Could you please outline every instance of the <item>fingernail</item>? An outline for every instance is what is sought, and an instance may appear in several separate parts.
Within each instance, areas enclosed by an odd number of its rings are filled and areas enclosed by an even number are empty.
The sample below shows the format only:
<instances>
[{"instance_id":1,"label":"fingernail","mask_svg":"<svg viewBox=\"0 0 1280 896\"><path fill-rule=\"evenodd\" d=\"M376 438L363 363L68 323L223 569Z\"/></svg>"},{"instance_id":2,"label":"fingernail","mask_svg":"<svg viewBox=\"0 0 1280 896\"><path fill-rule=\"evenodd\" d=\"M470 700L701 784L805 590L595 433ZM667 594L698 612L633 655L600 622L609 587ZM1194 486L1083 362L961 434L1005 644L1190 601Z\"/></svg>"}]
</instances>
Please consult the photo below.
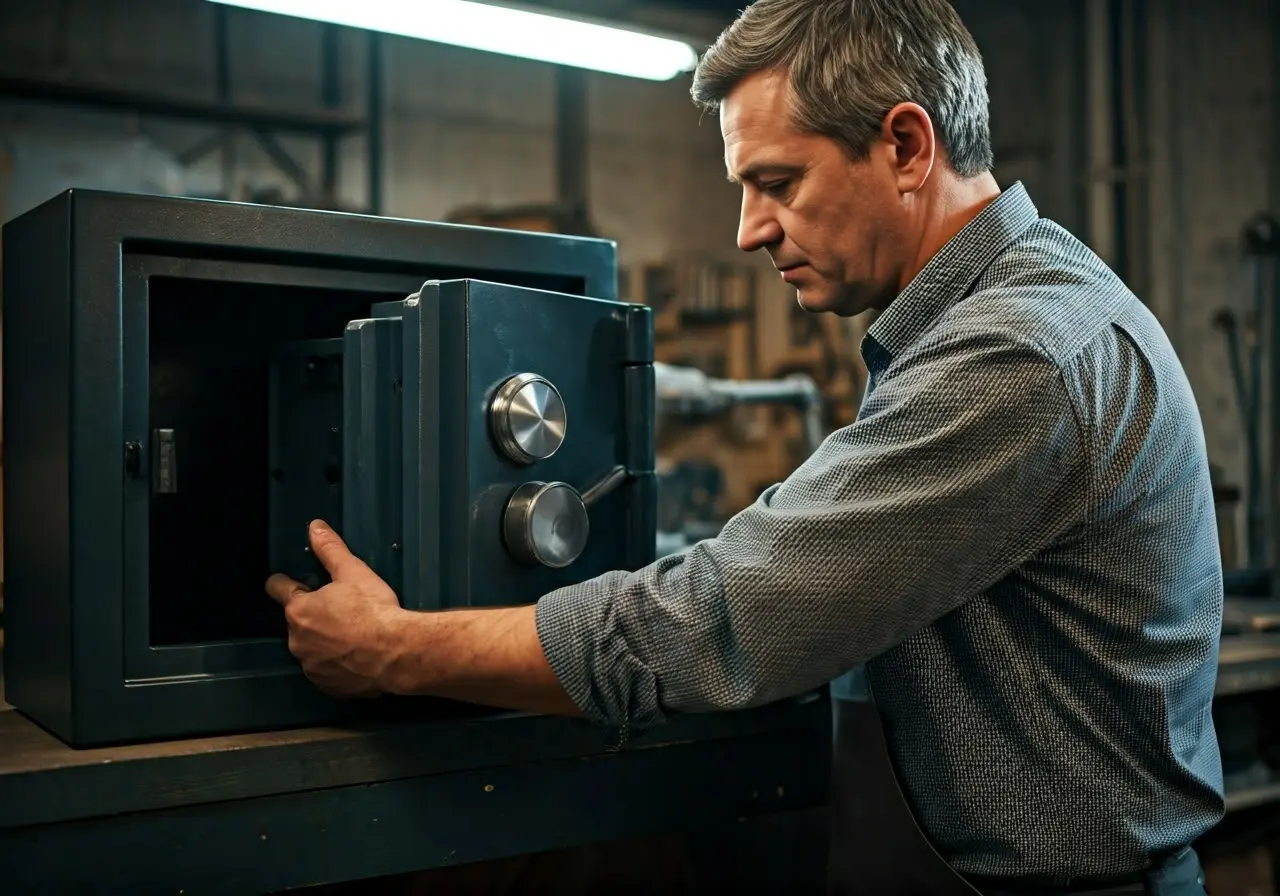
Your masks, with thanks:
<instances>
[{"instance_id":1,"label":"fingernail","mask_svg":"<svg viewBox=\"0 0 1280 896\"><path fill-rule=\"evenodd\" d=\"M322 534L328 531L328 528L324 522L318 519L311 522L311 530L317 534Z\"/></svg>"}]
</instances>

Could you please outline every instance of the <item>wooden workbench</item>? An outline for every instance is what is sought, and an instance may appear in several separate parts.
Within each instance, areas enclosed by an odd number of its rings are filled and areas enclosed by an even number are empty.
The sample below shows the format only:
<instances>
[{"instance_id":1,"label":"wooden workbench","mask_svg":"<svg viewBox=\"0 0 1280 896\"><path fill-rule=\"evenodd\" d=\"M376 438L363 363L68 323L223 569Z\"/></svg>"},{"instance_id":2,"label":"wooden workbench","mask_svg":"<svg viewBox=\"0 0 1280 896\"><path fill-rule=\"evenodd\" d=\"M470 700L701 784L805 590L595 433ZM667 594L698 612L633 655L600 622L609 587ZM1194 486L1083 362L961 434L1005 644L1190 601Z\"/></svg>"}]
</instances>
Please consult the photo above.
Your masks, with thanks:
<instances>
[{"instance_id":1,"label":"wooden workbench","mask_svg":"<svg viewBox=\"0 0 1280 896\"><path fill-rule=\"evenodd\" d=\"M442 722L408 721L357 730L310 729L88 750L71 750L11 709L0 710L0 893L259 893L493 860L658 833L733 824L737 820L822 806L826 802L830 716L824 695L742 713L682 718L636 738L620 750L611 749L608 731L574 720L507 714Z\"/></svg>"}]
</instances>

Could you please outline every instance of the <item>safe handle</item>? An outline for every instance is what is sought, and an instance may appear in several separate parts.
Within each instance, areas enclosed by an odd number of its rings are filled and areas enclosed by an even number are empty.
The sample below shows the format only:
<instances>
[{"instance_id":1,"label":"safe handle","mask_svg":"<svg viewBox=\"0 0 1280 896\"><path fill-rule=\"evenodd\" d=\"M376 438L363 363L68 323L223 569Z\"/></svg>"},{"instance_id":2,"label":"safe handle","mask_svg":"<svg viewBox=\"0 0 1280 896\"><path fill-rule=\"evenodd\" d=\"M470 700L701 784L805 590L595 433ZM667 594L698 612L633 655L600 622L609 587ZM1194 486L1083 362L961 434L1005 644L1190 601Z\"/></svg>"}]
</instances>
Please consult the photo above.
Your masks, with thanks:
<instances>
[{"instance_id":1,"label":"safe handle","mask_svg":"<svg viewBox=\"0 0 1280 896\"><path fill-rule=\"evenodd\" d=\"M588 509L601 499L614 491L632 476L626 466L618 465L613 468L598 481L581 494L581 498L584 505Z\"/></svg>"},{"instance_id":2,"label":"safe handle","mask_svg":"<svg viewBox=\"0 0 1280 896\"><path fill-rule=\"evenodd\" d=\"M613 468L596 482L581 493L567 483L534 481L523 484L514 491L508 501L503 518L503 535L509 552L517 559L525 563L563 569L575 562L586 548L590 534L589 508L631 478L633 474L627 467L619 465Z\"/></svg>"}]
</instances>

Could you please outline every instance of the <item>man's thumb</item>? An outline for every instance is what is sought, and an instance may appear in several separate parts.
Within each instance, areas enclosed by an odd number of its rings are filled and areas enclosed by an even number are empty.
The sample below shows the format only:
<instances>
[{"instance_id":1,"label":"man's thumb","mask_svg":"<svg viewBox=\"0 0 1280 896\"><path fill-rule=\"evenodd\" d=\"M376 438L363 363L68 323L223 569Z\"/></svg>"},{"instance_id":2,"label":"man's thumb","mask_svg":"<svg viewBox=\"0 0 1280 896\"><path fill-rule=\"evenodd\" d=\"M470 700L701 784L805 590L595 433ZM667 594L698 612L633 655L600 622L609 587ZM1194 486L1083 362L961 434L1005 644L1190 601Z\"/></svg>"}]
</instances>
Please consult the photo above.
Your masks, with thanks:
<instances>
[{"instance_id":1,"label":"man's thumb","mask_svg":"<svg viewBox=\"0 0 1280 896\"><path fill-rule=\"evenodd\" d=\"M309 539L313 553L326 569L333 581L344 581L351 582L372 574L368 566L351 552L340 536L321 520L313 520L309 527Z\"/></svg>"}]
</instances>

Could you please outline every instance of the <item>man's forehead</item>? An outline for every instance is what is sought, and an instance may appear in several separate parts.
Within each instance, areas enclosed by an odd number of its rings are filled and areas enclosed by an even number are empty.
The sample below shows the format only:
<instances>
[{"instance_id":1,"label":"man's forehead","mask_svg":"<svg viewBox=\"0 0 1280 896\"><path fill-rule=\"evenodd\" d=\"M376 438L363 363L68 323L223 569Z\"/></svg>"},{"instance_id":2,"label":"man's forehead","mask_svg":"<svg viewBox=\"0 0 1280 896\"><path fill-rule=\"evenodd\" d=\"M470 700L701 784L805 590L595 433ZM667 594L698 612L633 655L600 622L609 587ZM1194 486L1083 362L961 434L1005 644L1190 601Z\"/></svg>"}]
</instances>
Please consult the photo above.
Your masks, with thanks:
<instances>
[{"instance_id":1,"label":"man's forehead","mask_svg":"<svg viewBox=\"0 0 1280 896\"><path fill-rule=\"evenodd\" d=\"M751 74L735 85L720 104L720 117L722 133L728 140L730 134L741 130L772 124L780 127L787 121L789 108L789 90L786 75L774 69Z\"/></svg>"},{"instance_id":2,"label":"man's forehead","mask_svg":"<svg viewBox=\"0 0 1280 896\"><path fill-rule=\"evenodd\" d=\"M756 178L774 171L792 170L803 164L804 140L790 122L786 77L775 72L765 72L750 76L734 88L721 104L720 115L727 173L730 182Z\"/></svg>"}]
</instances>

